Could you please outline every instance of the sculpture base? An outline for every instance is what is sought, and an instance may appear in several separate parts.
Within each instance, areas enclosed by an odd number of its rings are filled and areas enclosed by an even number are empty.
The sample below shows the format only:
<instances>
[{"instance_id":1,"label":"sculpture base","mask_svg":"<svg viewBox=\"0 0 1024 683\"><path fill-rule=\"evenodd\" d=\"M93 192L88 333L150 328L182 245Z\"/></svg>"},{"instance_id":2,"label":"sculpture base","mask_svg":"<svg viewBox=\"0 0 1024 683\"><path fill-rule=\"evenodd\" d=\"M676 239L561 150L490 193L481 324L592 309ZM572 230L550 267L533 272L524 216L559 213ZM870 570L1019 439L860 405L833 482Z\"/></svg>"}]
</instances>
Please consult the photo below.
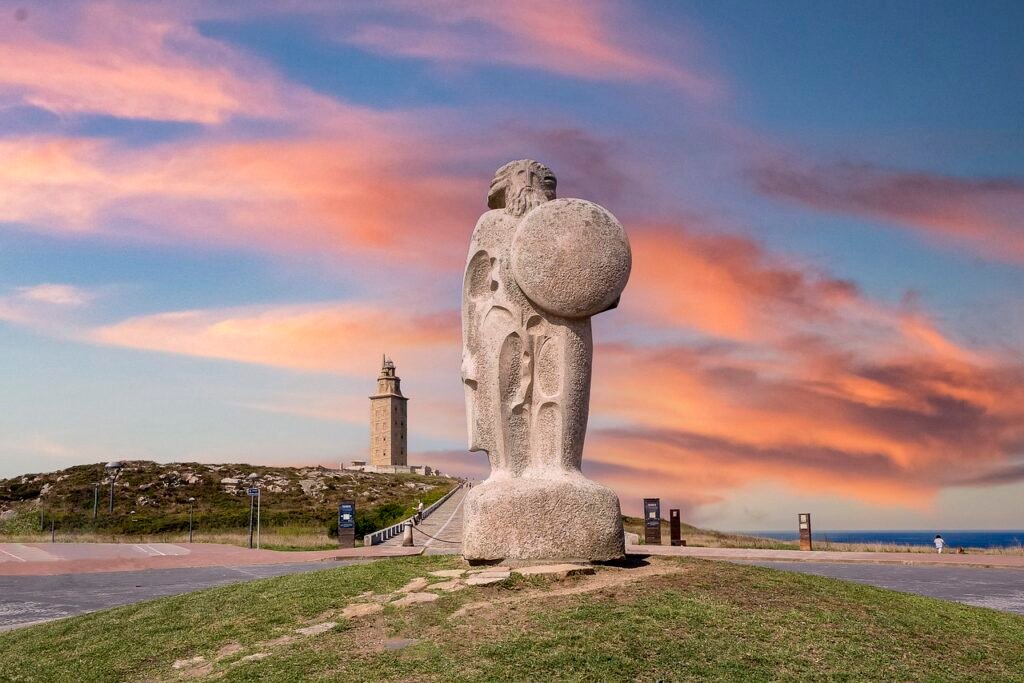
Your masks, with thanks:
<instances>
[{"instance_id":1,"label":"sculpture base","mask_svg":"<svg viewBox=\"0 0 1024 683\"><path fill-rule=\"evenodd\" d=\"M463 527L463 555L469 561L534 560L603 561L619 559L624 556L624 537L619 501L613 491L578 474L569 474L552 478L517 478L489 480L471 489L466 496Z\"/></svg>"}]
</instances>

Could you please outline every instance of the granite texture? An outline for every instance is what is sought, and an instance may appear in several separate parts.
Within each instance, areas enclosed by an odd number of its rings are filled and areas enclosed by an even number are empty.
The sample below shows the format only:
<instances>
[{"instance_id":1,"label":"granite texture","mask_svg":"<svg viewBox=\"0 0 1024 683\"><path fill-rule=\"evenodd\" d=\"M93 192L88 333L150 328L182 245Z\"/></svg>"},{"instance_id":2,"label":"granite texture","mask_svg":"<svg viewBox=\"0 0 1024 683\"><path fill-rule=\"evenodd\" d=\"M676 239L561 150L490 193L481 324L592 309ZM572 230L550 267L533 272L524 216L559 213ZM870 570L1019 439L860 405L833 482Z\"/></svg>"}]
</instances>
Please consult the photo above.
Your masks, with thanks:
<instances>
[{"instance_id":1,"label":"granite texture","mask_svg":"<svg viewBox=\"0 0 1024 683\"><path fill-rule=\"evenodd\" d=\"M586 479L580 472L588 415L593 347L590 316L615 307L628 279L632 259L626 234L617 220L602 207L581 199L556 200L556 180L549 168L532 160L509 162L497 171L488 196L489 211L480 218L472 236L463 285L463 380L466 396L469 450L487 452L491 470L490 478L466 494L464 553L468 560L531 559L608 560L625 554L618 499L612 491Z\"/></svg>"}]
</instances>

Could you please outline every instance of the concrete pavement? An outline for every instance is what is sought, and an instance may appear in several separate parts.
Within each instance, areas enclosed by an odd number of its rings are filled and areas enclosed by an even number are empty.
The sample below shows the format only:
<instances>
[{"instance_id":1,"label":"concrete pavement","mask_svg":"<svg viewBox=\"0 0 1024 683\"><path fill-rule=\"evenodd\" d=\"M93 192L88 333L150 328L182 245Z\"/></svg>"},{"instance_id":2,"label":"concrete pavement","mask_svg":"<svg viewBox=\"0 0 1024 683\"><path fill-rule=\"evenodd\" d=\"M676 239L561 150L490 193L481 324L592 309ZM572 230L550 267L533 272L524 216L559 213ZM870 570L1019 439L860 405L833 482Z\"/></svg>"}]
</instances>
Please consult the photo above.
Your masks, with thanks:
<instances>
[{"instance_id":1,"label":"concrete pavement","mask_svg":"<svg viewBox=\"0 0 1024 683\"><path fill-rule=\"evenodd\" d=\"M1000 555L937 553L859 552L779 550L728 548L711 548L684 546L646 545L627 545L626 554L691 557L718 560L746 560L764 562L788 562L811 563L824 562L862 564L928 565L960 567L982 567L1024 570L1024 555Z\"/></svg>"},{"instance_id":2,"label":"concrete pavement","mask_svg":"<svg viewBox=\"0 0 1024 683\"><path fill-rule=\"evenodd\" d=\"M954 566L923 565L905 566L886 564L812 563L747 561L736 560L736 562L783 570L831 577L899 591L959 602L971 605L1024 614L1024 573L1017 569L1001 569Z\"/></svg>"},{"instance_id":3,"label":"concrete pavement","mask_svg":"<svg viewBox=\"0 0 1024 683\"><path fill-rule=\"evenodd\" d=\"M209 587L275 576L327 569L368 560L348 559L337 562L282 563L266 565L198 567L54 575L20 576L0 576L0 632L65 617L150 599L189 592Z\"/></svg>"},{"instance_id":4,"label":"concrete pavement","mask_svg":"<svg viewBox=\"0 0 1024 683\"><path fill-rule=\"evenodd\" d=\"M29 576L134 571L158 569L228 566L238 567L264 565L288 564L345 559L366 559L420 554L423 549L380 546L322 551L288 552L249 549L231 545L213 544L196 544L66 543L40 544L0 543L0 576Z\"/></svg>"},{"instance_id":5,"label":"concrete pavement","mask_svg":"<svg viewBox=\"0 0 1024 683\"><path fill-rule=\"evenodd\" d=\"M469 488L463 486L430 515L414 528L413 538L416 545L424 549L426 554L444 554L461 552L462 526L462 507ZM376 547L401 547L402 536L400 535Z\"/></svg>"}]
</instances>

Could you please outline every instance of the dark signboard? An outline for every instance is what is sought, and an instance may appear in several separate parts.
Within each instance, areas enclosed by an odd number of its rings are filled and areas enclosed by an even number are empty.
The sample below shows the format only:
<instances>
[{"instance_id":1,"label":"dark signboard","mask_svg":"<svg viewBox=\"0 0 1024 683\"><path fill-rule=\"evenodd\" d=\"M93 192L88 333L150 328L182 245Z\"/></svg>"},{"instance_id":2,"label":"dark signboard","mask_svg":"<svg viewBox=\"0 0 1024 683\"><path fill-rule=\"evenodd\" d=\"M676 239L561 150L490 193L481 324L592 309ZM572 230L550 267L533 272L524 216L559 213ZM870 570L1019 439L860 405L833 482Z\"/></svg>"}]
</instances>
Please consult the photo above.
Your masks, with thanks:
<instances>
[{"instance_id":1,"label":"dark signboard","mask_svg":"<svg viewBox=\"0 0 1024 683\"><path fill-rule=\"evenodd\" d=\"M343 501L339 504L338 521L338 532L339 546L349 548L354 547L355 539L355 503L352 501Z\"/></svg>"},{"instance_id":2,"label":"dark signboard","mask_svg":"<svg viewBox=\"0 0 1024 683\"><path fill-rule=\"evenodd\" d=\"M798 518L798 522L800 541L800 550L808 551L812 551L812 541L811 518L810 513L799 513Z\"/></svg>"},{"instance_id":3,"label":"dark signboard","mask_svg":"<svg viewBox=\"0 0 1024 683\"><path fill-rule=\"evenodd\" d=\"M661 544L661 530L660 499L656 498L644 498L644 505L645 531L645 544Z\"/></svg>"},{"instance_id":4,"label":"dark signboard","mask_svg":"<svg viewBox=\"0 0 1024 683\"><path fill-rule=\"evenodd\" d=\"M681 538L681 530L680 509L670 509L670 526L671 546L681 546L686 543Z\"/></svg>"}]
</instances>

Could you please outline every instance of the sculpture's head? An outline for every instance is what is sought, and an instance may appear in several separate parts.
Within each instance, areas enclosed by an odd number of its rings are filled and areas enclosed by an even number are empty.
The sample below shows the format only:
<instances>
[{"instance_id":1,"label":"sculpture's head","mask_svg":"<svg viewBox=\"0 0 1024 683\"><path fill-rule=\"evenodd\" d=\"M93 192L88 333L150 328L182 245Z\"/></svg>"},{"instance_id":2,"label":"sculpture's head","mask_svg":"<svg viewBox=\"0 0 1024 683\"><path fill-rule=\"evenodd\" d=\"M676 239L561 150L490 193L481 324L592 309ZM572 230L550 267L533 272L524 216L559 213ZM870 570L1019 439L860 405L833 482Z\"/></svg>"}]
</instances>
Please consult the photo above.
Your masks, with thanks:
<instances>
[{"instance_id":1,"label":"sculpture's head","mask_svg":"<svg viewBox=\"0 0 1024 683\"><path fill-rule=\"evenodd\" d=\"M493 209L504 209L513 216L521 216L531 209L545 202L556 198L556 177L548 167L536 161L525 159L509 162L498 169L491 183L488 194L488 208Z\"/></svg>"}]
</instances>

